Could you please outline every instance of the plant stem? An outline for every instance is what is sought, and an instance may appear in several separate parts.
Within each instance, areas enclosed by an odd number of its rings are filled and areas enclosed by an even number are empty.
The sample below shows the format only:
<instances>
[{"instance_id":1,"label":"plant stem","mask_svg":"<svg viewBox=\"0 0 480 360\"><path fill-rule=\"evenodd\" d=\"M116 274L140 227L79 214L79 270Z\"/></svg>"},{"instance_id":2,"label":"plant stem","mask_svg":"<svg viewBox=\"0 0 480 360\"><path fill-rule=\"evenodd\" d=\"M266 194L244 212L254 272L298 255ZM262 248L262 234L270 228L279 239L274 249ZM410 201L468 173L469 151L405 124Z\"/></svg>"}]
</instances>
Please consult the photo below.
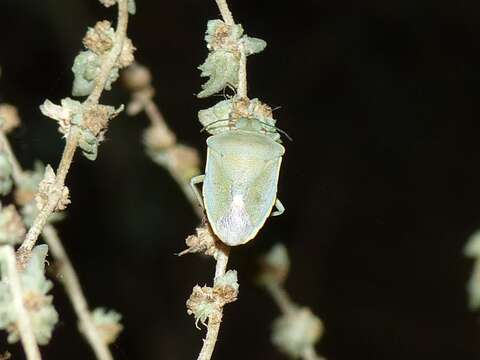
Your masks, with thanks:
<instances>
[{"instance_id":1,"label":"plant stem","mask_svg":"<svg viewBox=\"0 0 480 360\"><path fill-rule=\"evenodd\" d=\"M12 177L15 183L17 183L17 184L21 182L23 173L20 165L14 154L9 142L4 132L0 130L0 149L4 149L3 150L7 155L9 159L10 163L12 167Z\"/></svg>"},{"instance_id":2,"label":"plant stem","mask_svg":"<svg viewBox=\"0 0 480 360\"><path fill-rule=\"evenodd\" d=\"M140 90L132 93L133 101L139 103L153 127L158 127L161 132L165 133L167 137L176 138L172 131L169 127L164 116L156 104L152 99L150 94L146 95L141 91L145 89L140 89ZM202 208L198 206L198 202L196 197L193 193L189 182L180 174L175 165L171 161L165 160L167 161L162 161L161 165L167 170L177 183L184 193L184 194L191 204L194 210L200 219L203 217L204 213ZM176 141L164 150L167 151L178 145L178 142ZM200 169L192 169L192 172L200 173ZM196 152L192 147L187 147L192 151Z\"/></svg>"},{"instance_id":3,"label":"plant stem","mask_svg":"<svg viewBox=\"0 0 480 360\"><path fill-rule=\"evenodd\" d=\"M17 256L22 267L25 265L29 258L32 250L49 217L55 209L62 195L65 179L73 159L75 151L77 147L79 139L79 132L72 130L67 137L66 143L62 157L56 173L57 174L52 192L49 194L47 203L38 214L35 218L33 223L28 232L21 246L17 251Z\"/></svg>"},{"instance_id":4,"label":"plant stem","mask_svg":"<svg viewBox=\"0 0 480 360\"><path fill-rule=\"evenodd\" d=\"M36 340L32 327L31 321L27 310L24 305L23 295L20 277L17 267L15 253L13 247L9 245L5 245L0 248L0 250L6 263L6 274L13 299L13 304L17 318L16 322L20 336L22 344L28 360L41 360L41 355Z\"/></svg>"},{"instance_id":5,"label":"plant stem","mask_svg":"<svg viewBox=\"0 0 480 360\"><path fill-rule=\"evenodd\" d=\"M223 307L219 309L219 313L213 317L209 317L208 322L207 330L207 334L197 360L210 360L212 356L218 336L219 331L223 315ZM215 282L217 278L225 274L227 266L229 255L229 246L224 248L220 248L216 259L215 278Z\"/></svg>"},{"instance_id":6,"label":"plant stem","mask_svg":"<svg viewBox=\"0 0 480 360\"><path fill-rule=\"evenodd\" d=\"M62 277L61 279L70 300L73 306L80 323L80 327L84 330L82 332L93 350L98 360L112 360L113 358L107 345L101 339L101 337L92 319L86 298L82 290L79 279L58 235L57 231L52 225L47 223L43 228L42 235L56 261L61 265L60 271ZM3 132L0 132L0 143L6 151L12 164L16 164L13 168L13 176L16 186L21 186L20 180L26 176L22 168L12 150L8 139Z\"/></svg>"},{"instance_id":7,"label":"plant stem","mask_svg":"<svg viewBox=\"0 0 480 360\"><path fill-rule=\"evenodd\" d=\"M240 60L238 78L239 76L238 88L237 92L239 97L242 98L247 98L247 58L243 44L240 47Z\"/></svg>"},{"instance_id":8,"label":"plant stem","mask_svg":"<svg viewBox=\"0 0 480 360\"><path fill-rule=\"evenodd\" d=\"M113 360L113 357L109 349L107 344L103 341L93 320L91 314L87 301L81 287L80 282L72 264L58 236L56 229L52 225L48 224L44 227L42 235L56 261L60 264L60 271L61 281L78 317L81 331L93 350L98 360Z\"/></svg>"},{"instance_id":9,"label":"plant stem","mask_svg":"<svg viewBox=\"0 0 480 360\"><path fill-rule=\"evenodd\" d=\"M28 261L31 252L50 215L55 209L61 197L66 177L74 156L79 140L79 134L73 126L67 137L64 151L56 173L56 178L52 192L48 197L47 203L37 216L28 232L24 241L17 252L17 256L22 267ZM117 61L123 47L128 23L128 0L118 0L118 20L115 39L115 42L106 59L102 64L99 75L96 78L95 86L88 98L83 104L87 106L97 105L111 71Z\"/></svg>"},{"instance_id":10,"label":"plant stem","mask_svg":"<svg viewBox=\"0 0 480 360\"><path fill-rule=\"evenodd\" d=\"M216 0L217 5L219 9L223 19L225 23L229 25L233 25L235 24L234 21L232 14L229 8L226 0Z\"/></svg>"},{"instance_id":11,"label":"plant stem","mask_svg":"<svg viewBox=\"0 0 480 360\"><path fill-rule=\"evenodd\" d=\"M297 306L293 302L288 294L285 289L276 282L271 281L265 283L265 287L283 314L287 314L293 312Z\"/></svg>"},{"instance_id":12,"label":"plant stem","mask_svg":"<svg viewBox=\"0 0 480 360\"><path fill-rule=\"evenodd\" d=\"M97 104L105 87L105 85L110 75L111 71L118 59L122 50L126 35L128 24L128 0L118 0L118 18L114 44L108 54L108 56L102 64L100 71L95 81L95 86L85 102L86 105L93 105Z\"/></svg>"}]
</instances>

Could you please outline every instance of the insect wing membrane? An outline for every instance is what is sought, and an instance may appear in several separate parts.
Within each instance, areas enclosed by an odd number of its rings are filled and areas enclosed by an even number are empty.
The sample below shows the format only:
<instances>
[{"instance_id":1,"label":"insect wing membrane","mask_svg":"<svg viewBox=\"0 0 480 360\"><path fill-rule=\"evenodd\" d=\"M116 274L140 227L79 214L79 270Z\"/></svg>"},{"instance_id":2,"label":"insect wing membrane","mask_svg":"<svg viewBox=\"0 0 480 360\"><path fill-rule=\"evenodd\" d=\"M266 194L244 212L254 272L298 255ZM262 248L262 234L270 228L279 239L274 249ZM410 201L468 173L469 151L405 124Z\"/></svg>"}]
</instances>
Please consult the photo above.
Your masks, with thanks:
<instances>
[{"instance_id":1,"label":"insect wing membrane","mask_svg":"<svg viewBox=\"0 0 480 360\"><path fill-rule=\"evenodd\" d=\"M270 213L276 198L276 191L281 158L284 152L283 147L266 136L237 130L213 136L207 140L208 147L206 173L203 191L207 215L214 231L224 243L233 246L242 244L252 239L263 225Z\"/></svg>"}]
</instances>

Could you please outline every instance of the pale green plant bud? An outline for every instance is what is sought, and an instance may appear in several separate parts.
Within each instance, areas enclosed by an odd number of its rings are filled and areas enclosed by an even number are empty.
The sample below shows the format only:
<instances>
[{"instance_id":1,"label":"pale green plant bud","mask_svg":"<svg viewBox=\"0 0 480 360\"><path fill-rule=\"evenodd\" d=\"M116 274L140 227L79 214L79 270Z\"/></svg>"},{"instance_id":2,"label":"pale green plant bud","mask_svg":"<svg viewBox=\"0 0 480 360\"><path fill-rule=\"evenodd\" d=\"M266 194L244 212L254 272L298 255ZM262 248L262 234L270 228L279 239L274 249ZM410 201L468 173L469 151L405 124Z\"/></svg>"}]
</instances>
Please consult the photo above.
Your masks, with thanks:
<instances>
[{"instance_id":1,"label":"pale green plant bud","mask_svg":"<svg viewBox=\"0 0 480 360\"><path fill-rule=\"evenodd\" d=\"M2 208L0 203L0 245L8 244L13 245L21 243L26 233L26 230L21 218L16 209L14 205L10 205Z\"/></svg>"},{"instance_id":2,"label":"pale green plant bud","mask_svg":"<svg viewBox=\"0 0 480 360\"><path fill-rule=\"evenodd\" d=\"M57 121L59 125L59 131L66 135L70 133L72 127L75 127L80 133L79 146L83 151L84 156L91 160L95 160L98 152L98 146L104 138L104 134L107 129L109 120L118 115L124 109L123 105L116 109L114 107L97 104L92 106L87 106L69 98L61 100L61 106L53 104L50 100L46 100L40 107L41 112L45 115Z\"/></svg>"},{"instance_id":3,"label":"pale green plant bud","mask_svg":"<svg viewBox=\"0 0 480 360\"><path fill-rule=\"evenodd\" d=\"M208 319L217 316L221 316L219 305L216 300L213 293L213 289L205 286L203 287L196 285L193 289L192 293L190 297L186 302L187 310L188 315L194 315L195 319L195 325L198 329L198 322L205 326Z\"/></svg>"},{"instance_id":4,"label":"pale green plant bud","mask_svg":"<svg viewBox=\"0 0 480 360\"><path fill-rule=\"evenodd\" d=\"M281 316L274 321L272 335L271 339L274 345L278 347L281 351L293 358L301 358L310 347L311 349L324 333L324 327L320 319L313 314L308 308L298 308L293 311Z\"/></svg>"},{"instance_id":5,"label":"pale green plant bud","mask_svg":"<svg viewBox=\"0 0 480 360\"><path fill-rule=\"evenodd\" d=\"M95 80L99 73L102 63L102 58L92 51L88 50L79 53L75 59L72 67L72 71L74 74L74 79L72 91L72 96L89 96L95 85ZM111 85L119 78L119 72L117 67L113 67L105 85L105 90L111 90Z\"/></svg>"},{"instance_id":6,"label":"pale green plant bud","mask_svg":"<svg viewBox=\"0 0 480 360\"><path fill-rule=\"evenodd\" d=\"M12 174L13 170L9 159L7 153L1 150L0 151L0 195L7 195L11 190L13 185Z\"/></svg>"},{"instance_id":7,"label":"pale green plant bud","mask_svg":"<svg viewBox=\"0 0 480 360\"><path fill-rule=\"evenodd\" d=\"M122 316L117 312L113 310L107 310L104 308L96 308L92 313L92 319L102 339L106 344L114 343L120 333L123 329L122 323L120 323ZM83 333L84 331L80 323L80 329Z\"/></svg>"},{"instance_id":8,"label":"pale green plant bud","mask_svg":"<svg viewBox=\"0 0 480 360\"><path fill-rule=\"evenodd\" d=\"M239 59L237 55L229 51L221 50L217 50L210 53L204 63L197 68L201 71L201 77L209 77L209 79L206 83L202 85L202 91L198 93L197 97L204 98L212 95L224 89L228 85L236 87L238 83Z\"/></svg>"},{"instance_id":9,"label":"pale green plant bud","mask_svg":"<svg viewBox=\"0 0 480 360\"><path fill-rule=\"evenodd\" d=\"M261 52L265 49L267 45L266 41L263 40L258 38L253 38L246 35L242 38L243 42L245 51L247 56L254 54L260 53Z\"/></svg>"},{"instance_id":10,"label":"pale green plant bud","mask_svg":"<svg viewBox=\"0 0 480 360\"><path fill-rule=\"evenodd\" d=\"M261 260L261 272L259 278L260 283L266 284L271 283L275 283L282 284L287 278L290 267L290 261L287 249L283 244L279 243L274 245L271 249Z\"/></svg>"},{"instance_id":11,"label":"pale green plant bud","mask_svg":"<svg viewBox=\"0 0 480 360\"><path fill-rule=\"evenodd\" d=\"M194 315L196 321L195 324L198 329L198 322L199 322L206 326L206 320L211 319L208 321L219 321L221 317L222 308L225 304L233 302L237 299L239 286L237 279L237 272L234 270L229 270L223 275L216 278L214 287L201 287L197 285L193 288L192 294L186 303L187 309L187 313L190 315Z\"/></svg>"},{"instance_id":12,"label":"pale green plant bud","mask_svg":"<svg viewBox=\"0 0 480 360\"><path fill-rule=\"evenodd\" d=\"M52 296L46 294L52 289L52 283L45 278L45 260L48 250L48 245L38 245L32 251L32 255L24 270L20 275L25 307L29 314L34 334L37 341L40 345L46 345L50 340L54 327L58 321L58 314L52 304ZM12 304L12 298L8 284L8 280L5 275L4 261L0 258L2 279L0 283L0 328L9 331L8 342L13 343L19 341L19 335L16 323L16 314Z\"/></svg>"},{"instance_id":13,"label":"pale green plant bud","mask_svg":"<svg viewBox=\"0 0 480 360\"><path fill-rule=\"evenodd\" d=\"M221 287L231 287L234 291L238 292L239 288L238 279L236 270L228 270L226 273L220 276L215 279L215 286L216 288Z\"/></svg>"},{"instance_id":14,"label":"pale green plant bud","mask_svg":"<svg viewBox=\"0 0 480 360\"><path fill-rule=\"evenodd\" d=\"M240 63L241 52L243 51L246 56L261 52L266 46L266 42L260 39L243 36L243 27L239 24L229 25L218 19L208 21L205 39L207 46L210 52L204 63L197 68L201 71L201 77L209 77L208 81L202 85L202 91L196 96L202 98L210 96L222 90L229 85L236 88L238 85L238 74Z\"/></svg>"}]
</instances>

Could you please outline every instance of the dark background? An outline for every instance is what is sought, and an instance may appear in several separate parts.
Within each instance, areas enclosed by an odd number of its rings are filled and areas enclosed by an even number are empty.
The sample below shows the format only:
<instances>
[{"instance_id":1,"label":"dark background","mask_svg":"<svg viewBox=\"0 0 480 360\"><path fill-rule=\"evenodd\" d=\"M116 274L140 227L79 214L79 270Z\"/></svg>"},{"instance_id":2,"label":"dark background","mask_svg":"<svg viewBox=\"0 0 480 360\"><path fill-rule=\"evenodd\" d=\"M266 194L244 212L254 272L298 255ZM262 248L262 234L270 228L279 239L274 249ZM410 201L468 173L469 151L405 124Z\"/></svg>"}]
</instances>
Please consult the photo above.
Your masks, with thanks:
<instances>
[{"instance_id":1,"label":"dark background","mask_svg":"<svg viewBox=\"0 0 480 360\"><path fill-rule=\"evenodd\" d=\"M264 1L230 0L232 11L249 35L261 37L269 43L265 52L249 58L249 93L276 108L277 123L295 139L287 144L278 193L287 209L284 216L269 220L255 241L233 250L230 267L238 270L241 288L239 301L227 307L214 359L283 359L269 342L269 325L279 312L268 296L254 285L257 257L277 241L286 243L291 253L292 269L287 288L297 302L310 306L324 320L327 331L317 350L330 359L480 359L480 329L477 316L466 309L465 284L473 264L461 255L466 238L480 226L480 129L478 125L480 10L478 1L399 0L389 1ZM198 223L190 205L169 175L145 156L139 138L148 121L143 115L132 119L123 114L113 122L95 163L77 155L67 181L73 201L66 220L58 226L92 306L108 306L122 312L125 330L113 348L116 359L195 359L205 333L195 329L193 319L186 314L185 303L194 285L212 282L214 261L194 255L177 258L173 254L184 248L184 239ZM64 144L53 122L41 116L38 107L46 98L56 102L70 94L72 79L70 68L86 29L100 19L116 17L115 10L103 8L96 0L2 0L0 15L0 63L4 71L0 84L0 100L18 105L25 124L11 136L17 154L26 168L37 158L56 166ZM220 99L197 100L192 94L198 92L202 81L196 68L207 54L203 39L207 20L219 16L214 1L137 1L138 14L132 18L129 33L137 48L136 58L151 68L157 93L155 98L179 138L205 153L205 134L201 134L196 112L211 105ZM93 359L92 353L76 331L76 319L59 283L53 292L61 318L50 343L43 351L46 359ZM108 104L127 103L128 95L118 84L102 98ZM19 346L7 348L16 353Z\"/></svg>"}]
</instances>

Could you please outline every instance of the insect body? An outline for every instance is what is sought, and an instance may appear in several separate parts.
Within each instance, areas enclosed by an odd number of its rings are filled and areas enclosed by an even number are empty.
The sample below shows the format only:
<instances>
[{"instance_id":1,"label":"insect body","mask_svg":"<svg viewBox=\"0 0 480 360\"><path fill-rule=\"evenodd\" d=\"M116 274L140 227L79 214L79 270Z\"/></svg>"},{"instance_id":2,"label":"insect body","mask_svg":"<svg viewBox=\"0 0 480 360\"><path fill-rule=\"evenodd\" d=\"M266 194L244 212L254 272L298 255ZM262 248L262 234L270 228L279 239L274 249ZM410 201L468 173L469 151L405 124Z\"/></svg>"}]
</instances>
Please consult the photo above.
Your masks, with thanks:
<instances>
[{"instance_id":1,"label":"insect body","mask_svg":"<svg viewBox=\"0 0 480 360\"><path fill-rule=\"evenodd\" d=\"M205 175L193 178L191 182L201 203L202 198L194 186L203 181L203 202L208 219L215 234L227 245L234 246L243 244L254 238L269 216L280 215L285 210L276 196L279 173L282 157L285 151L284 147L265 134L251 129L249 125L216 134L207 138L207 159ZM278 210L272 212L274 205Z\"/></svg>"}]
</instances>

